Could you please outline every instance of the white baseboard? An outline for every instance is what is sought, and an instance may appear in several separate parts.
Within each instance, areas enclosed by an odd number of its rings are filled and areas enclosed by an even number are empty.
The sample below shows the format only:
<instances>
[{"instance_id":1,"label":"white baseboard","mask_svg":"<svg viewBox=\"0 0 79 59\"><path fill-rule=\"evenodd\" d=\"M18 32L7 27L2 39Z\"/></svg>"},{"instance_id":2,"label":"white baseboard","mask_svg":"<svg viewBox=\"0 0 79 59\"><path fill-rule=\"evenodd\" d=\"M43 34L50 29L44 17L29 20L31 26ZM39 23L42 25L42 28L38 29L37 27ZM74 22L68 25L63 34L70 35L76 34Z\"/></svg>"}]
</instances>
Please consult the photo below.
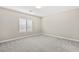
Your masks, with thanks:
<instances>
[{"instance_id":1,"label":"white baseboard","mask_svg":"<svg viewBox=\"0 0 79 59\"><path fill-rule=\"evenodd\" d=\"M34 34L25 36L13 38L11 39L0 41L0 43L8 42L11 41L24 38L35 36L37 36L40 35L38 36L43 35L53 37L64 39L70 40L74 41L79 42L79 40L77 39L70 38L59 36L51 34L41 33L39 34Z\"/></svg>"},{"instance_id":2,"label":"white baseboard","mask_svg":"<svg viewBox=\"0 0 79 59\"><path fill-rule=\"evenodd\" d=\"M68 37L59 36L51 34L48 34L42 33L42 35L46 35L47 36L59 38L64 39L70 40L74 41L79 42L79 39L67 38Z\"/></svg>"},{"instance_id":3,"label":"white baseboard","mask_svg":"<svg viewBox=\"0 0 79 59\"><path fill-rule=\"evenodd\" d=\"M7 42L15 40L24 38L29 37L40 35L42 34L32 34L30 35L19 37L14 38L1 41L0 42L1 43Z\"/></svg>"}]
</instances>

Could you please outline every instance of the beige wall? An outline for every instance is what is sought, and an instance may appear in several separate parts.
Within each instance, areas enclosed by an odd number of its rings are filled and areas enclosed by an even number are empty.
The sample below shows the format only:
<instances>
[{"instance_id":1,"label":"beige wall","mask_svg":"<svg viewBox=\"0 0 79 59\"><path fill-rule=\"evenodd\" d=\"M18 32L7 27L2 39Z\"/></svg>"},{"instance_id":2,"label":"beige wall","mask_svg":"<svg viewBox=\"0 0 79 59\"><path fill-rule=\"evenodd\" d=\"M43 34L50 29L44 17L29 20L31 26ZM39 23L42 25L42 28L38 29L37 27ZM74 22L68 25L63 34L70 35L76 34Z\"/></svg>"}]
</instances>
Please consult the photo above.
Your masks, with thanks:
<instances>
[{"instance_id":1,"label":"beige wall","mask_svg":"<svg viewBox=\"0 0 79 59\"><path fill-rule=\"evenodd\" d=\"M19 18L21 17L28 18L26 17L31 15L27 15L19 13L12 11L4 9L1 9L0 7L0 42L2 40L6 40L10 38L13 38L21 36L25 36L31 34L36 34L40 33L40 17L32 16L31 17L32 21L33 19L33 26L32 29L33 27L33 32L29 33L25 32L27 33L20 33L19 30Z\"/></svg>"},{"instance_id":2,"label":"beige wall","mask_svg":"<svg viewBox=\"0 0 79 59\"><path fill-rule=\"evenodd\" d=\"M70 10L63 12L52 15L50 15L46 17L42 20L42 26L43 24L42 28L43 32L49 34L47 33L54 35L62 36L63 37L72 38L79 39L79 9L73 9L75 10Z\"/></svg>"}]
</instances>

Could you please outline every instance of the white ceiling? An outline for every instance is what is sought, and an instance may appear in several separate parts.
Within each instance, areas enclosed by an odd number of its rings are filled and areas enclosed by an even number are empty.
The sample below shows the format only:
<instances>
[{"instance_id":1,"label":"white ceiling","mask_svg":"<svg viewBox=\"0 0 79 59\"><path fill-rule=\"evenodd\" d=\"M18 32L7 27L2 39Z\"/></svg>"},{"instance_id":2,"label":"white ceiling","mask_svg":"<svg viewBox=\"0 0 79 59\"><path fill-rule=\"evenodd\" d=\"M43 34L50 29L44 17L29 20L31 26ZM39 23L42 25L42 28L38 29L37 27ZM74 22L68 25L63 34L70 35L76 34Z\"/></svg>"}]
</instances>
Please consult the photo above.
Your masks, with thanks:
<instances>
[{"instance_id":1,"label":"white ceiling","mask_svg":"<svg viewBox=\"0 0 79 59\"><path fill-rule=\"evenodd\" d=\"M48 16L48 15L57 13L69 10L79 8L78 6L42 6L42 8L38 9L34 6L5 6L7 7L3 7L6 8L11 9L19 11L30 14L43 17Z\"/></svg>"}]
</instances>

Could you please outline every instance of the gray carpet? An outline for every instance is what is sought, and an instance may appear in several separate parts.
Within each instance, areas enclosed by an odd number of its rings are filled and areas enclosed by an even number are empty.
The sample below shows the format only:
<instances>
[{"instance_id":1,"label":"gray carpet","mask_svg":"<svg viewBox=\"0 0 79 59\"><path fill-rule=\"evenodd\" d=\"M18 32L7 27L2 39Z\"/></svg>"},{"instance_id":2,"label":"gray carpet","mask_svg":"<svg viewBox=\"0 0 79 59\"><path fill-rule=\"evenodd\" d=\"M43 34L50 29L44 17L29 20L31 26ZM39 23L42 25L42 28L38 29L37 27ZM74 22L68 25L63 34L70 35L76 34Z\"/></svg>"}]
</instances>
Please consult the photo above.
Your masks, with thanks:
<instances>
[{"instance_id":1,"label":"gray carpet","mask_svg":"<svg viewBox=\"0 0 79 59\"><path fill-rule=\"evenodd\" d=\"M63 39L59 39L51 37L43 36L33 36L35 37L30 37L21 39L8 42L4 43L0 43L0 52L75 52L79 51L79 42L76 42Z\"/></svg>"}]
</instances>

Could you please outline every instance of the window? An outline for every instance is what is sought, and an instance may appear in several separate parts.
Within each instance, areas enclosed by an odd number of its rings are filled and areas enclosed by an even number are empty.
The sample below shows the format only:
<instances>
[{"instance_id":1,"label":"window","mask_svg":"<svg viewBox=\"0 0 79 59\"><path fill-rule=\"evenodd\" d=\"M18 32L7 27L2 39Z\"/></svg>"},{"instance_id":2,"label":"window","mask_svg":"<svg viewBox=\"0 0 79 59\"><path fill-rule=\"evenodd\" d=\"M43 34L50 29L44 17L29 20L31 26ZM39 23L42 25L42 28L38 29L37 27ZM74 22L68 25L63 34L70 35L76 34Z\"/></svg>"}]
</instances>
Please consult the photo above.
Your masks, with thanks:
<instances>
[{"instance_id":1,"label":"window","mask_svg":"<svg viewBox=\"0 0 79 59\"><path fill-rule=\"evenodd\" d=\"M19 20L19 32L32 32L32 20L31 19L21 18Z\"/></svg>"},{"instance_id":2,"label":"window","mask_svg":"<svg viewBox=\"0 0 79 59\"><path fill-rule=\"evenodd\" d=\"M24 18L20 18L19 23L19 32L26 32L26 19Z\"/></svg>"},{"instance_id":3,"label":"window","mask_svg":"<svg viewBox=\"0 0 79 59\"><path fill-rule=\"evenodd\" d=\"M32 32L32 21L33 20L29 19L27 21L27 32Z\"/></svg>"}]
</instances>

